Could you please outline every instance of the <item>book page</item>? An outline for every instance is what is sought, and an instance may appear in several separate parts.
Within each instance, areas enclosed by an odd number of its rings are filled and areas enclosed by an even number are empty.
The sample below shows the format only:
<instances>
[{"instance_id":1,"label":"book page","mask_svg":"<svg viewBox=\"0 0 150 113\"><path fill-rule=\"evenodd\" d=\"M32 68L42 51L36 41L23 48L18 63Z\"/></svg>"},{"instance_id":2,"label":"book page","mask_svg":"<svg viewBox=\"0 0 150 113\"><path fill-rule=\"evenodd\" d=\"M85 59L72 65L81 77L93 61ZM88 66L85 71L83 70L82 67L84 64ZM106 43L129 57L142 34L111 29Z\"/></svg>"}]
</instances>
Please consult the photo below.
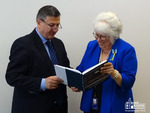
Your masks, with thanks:
<instances>
[{"instance_id":1,"label":"book page","mask_svg":"<svg viewBox=\"0 0 150 113\"><path fill-rule=\"evenodd\" d=\"M63 80L63 84L67 85L68 84L66 74L65 67L64 69L61 65L61 69L59 65L54 65L56 73L56 76L59 78Z\"/></svg>"}]
</instances>

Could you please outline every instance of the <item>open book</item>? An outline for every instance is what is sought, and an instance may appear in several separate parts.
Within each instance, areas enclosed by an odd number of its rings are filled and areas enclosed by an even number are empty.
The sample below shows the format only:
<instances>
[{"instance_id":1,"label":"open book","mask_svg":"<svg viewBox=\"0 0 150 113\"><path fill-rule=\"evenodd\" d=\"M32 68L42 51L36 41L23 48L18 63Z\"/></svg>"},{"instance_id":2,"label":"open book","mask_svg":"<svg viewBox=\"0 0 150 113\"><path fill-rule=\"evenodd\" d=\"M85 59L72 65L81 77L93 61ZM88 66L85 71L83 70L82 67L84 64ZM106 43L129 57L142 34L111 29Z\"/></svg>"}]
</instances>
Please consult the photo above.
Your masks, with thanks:
<instances>
[{"instance_id":1,"label":"open book","mask_svg":"<svg viewBox=\"0 0 150 113\"><path fill-rule=\"evenodd\" d=\"M107 75L105 75L100 72L100 68L106 63L107 63L107 60L104 61L88 69L81 73L81 72L75 69L70 68L58 65L54 65L56 73L56 76L62 79L63 80L63 84L68 85L70 87L75 87L79 89L80 90L85 91L89 89L103 81L109 76Z\"/></svg>"}]
</instances>

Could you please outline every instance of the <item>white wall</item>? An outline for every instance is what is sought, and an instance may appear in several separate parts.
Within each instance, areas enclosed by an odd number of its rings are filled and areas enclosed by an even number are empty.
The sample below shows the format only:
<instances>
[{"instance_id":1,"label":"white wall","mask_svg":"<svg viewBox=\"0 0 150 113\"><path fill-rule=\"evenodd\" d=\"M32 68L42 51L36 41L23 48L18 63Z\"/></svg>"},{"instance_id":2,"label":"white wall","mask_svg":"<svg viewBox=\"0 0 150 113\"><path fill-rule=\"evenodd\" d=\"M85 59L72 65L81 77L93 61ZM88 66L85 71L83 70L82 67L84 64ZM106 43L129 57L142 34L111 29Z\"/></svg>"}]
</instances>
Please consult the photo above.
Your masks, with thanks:
<instances>
[{"instance_id":1,"label":"white wall","mask_svg":"<svg viewBox=\"0 0 150 113\"><path fill-rule=\"evenodd\" d=\"M31 32L34 28L36 26L35 17L39 8L40 8L44 5L49 4L56 6L60 11L62 15L61 18L61 22L63 29L58 32L57 36L62 39L66 46L67 52L68 52L68 56L71 62L71 66L75 68L80 62L86 48L88 42L93 39L92 33L93 31L92 26L92 22L95 17L99 12L106 11L112 11L116 13L121 19L124 25L123 30L121 37L122 38L127 41L135 47L137 53L138 63L138 69L136 81L133 88L134 97L136 102L142 103L146 103L146 113L150 113L150 97L149 95L150 91L150 87L149 89L150 84L148 81L150 78L149 74L150 56L150 43L149 45L150 37L150 0L24 0L26 1L20 0L1 0L0 7L0 81L0 113L10 113L12 100L13 88L8 85L5 80L5 73L8 61L9 54L11 45L15 39L26 34ZM79 107L80 103L81 93L75 93L68 89L69 105L69 113L81 113Z\"/></svg>"}]
</instances>

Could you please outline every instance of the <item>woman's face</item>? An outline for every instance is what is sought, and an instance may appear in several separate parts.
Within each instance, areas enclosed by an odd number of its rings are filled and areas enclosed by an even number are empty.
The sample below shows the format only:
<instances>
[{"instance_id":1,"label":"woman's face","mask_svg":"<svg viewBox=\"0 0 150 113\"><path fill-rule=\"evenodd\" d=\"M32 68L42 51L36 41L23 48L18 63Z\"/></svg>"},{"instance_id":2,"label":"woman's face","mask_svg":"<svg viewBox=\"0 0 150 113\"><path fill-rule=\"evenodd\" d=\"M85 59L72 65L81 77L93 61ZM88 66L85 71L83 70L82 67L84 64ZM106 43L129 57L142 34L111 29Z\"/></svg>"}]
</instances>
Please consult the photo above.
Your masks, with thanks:
<instances>
[{"instance_id":1,"label":"woman's face","mask_svg":"<svg viewBox=\"0 0 150 113\"><path fill-rule=\"evenodd\" d=\"M110 40L110 36L106 36L99 34L101 33L94 32L96 33L93 33L95 37L95 38L97 41L99 45L102 50L110 50L112 48L112 44Z\"/></svg>"}]
</instances>

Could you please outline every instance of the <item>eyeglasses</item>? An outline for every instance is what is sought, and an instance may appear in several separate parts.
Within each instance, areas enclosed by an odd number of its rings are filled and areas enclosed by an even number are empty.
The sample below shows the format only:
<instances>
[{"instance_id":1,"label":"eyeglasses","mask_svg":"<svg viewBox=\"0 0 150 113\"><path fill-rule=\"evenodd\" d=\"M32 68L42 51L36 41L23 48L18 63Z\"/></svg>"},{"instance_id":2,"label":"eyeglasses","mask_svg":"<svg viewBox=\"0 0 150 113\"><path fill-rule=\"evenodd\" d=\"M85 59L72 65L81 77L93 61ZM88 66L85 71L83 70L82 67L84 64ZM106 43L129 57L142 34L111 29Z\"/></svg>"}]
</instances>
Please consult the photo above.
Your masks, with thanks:
<instances>
[{"instance_id":1,"label":"eyeglasses","mask_svg":"<svg viewBox=\"0 0 150 113\"><path fill-rule=\"evenodd\" d=\"M96 39L96 41L99 37L101 40L105 40L106 38L106 36L100 35L94 32L93 31L93 35Z\"/></svg>"},{"instance_id":2,"label":"eyeglasses","mask_svg":"<svg viewBox=\"0 0 150 113\"><path fill-rule=\"evenodd\" d=\"M55 24L51 23L51 24L46 23L43 19L40 19L41 21L45 23L48 27L54 29L55 25L57 26L57 29L62 29L62 28L61 24Z\"/></svg>"}]
</instances>

